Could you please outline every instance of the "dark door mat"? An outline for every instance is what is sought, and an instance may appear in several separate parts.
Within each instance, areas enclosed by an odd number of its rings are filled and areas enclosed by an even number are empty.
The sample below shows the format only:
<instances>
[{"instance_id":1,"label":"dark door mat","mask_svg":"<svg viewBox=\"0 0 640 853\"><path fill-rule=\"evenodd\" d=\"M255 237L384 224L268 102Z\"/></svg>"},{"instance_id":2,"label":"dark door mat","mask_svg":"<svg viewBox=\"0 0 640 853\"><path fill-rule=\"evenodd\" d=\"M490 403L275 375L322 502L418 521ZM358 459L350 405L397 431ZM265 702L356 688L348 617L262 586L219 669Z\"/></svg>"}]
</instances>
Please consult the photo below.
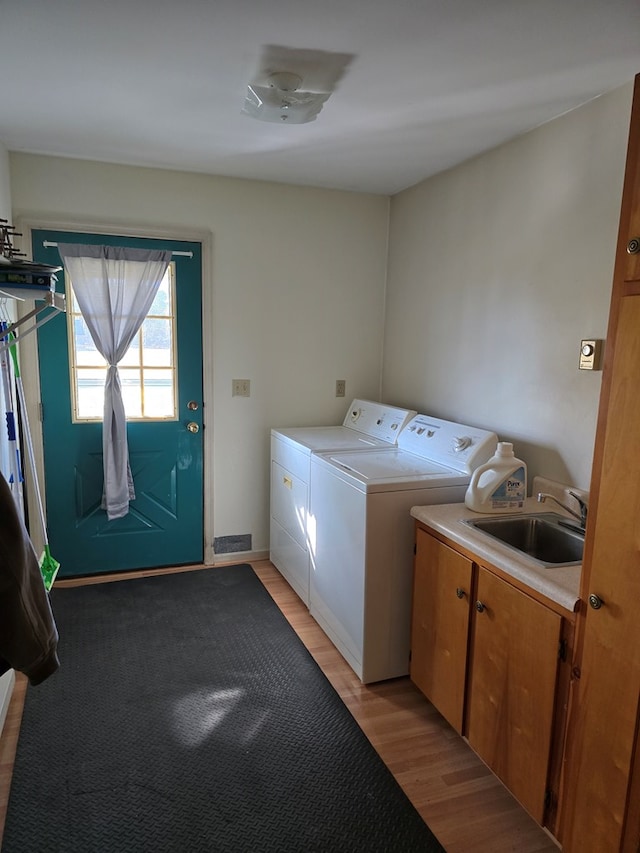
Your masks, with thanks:
<instances>
[{"instance_id":1,"label":"dark door mat","mask_svg":"<svg viewBox=\"0 0 640 853\"><path fill-rule=\"evenodd\" d=\"M248 564L53 590L50 598L60 634L60 670L40 686L28 689L2 845L3 853L194 853L201 851L235 851L392 853L443 850Z\"/></svg>"}]
</instances>

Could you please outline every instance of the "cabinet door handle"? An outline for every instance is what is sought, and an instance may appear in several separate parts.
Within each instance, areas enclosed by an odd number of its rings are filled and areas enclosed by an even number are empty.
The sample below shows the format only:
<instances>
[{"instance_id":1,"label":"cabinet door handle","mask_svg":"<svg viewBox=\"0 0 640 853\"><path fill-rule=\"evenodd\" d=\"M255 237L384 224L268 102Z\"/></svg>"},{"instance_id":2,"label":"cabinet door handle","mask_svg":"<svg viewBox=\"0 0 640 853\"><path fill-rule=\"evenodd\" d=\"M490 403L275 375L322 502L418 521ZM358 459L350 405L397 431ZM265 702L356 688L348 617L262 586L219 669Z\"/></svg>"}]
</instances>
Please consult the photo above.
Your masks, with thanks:
<instances>
[{"instance_id":1,"label":"cabinet door handle","mask_svg":"<svg viewBox=\"0 0 640 853\"><path fill-rule=\"evenodd\" d=\"M627 247L627 254L636 254L640 253L640 237L634 237L629 240Z\"/></svg>"},{"instance_id":2,"label":"cabinet door handle","mask_svg":"<svg viewBox=\"0 0 640 853\"><path fill-rule=\"evenodd\" d=\"M590 594L588 600L589 604L594 610L598 610L603 606L604 602L599 596L595 594Z\"/></svg>"},{"instance_id":3,"label":"cabinet door handle","mask_svg":"<svg viewBox=\"0 0 640 853\"><path fill-rule=\"evenodd\" d=\"M465 595L465 591L462 588L458 587L456 589L456 595L458 599L462 599Z\"/></svg>"},{"instance_id":4,"label":"cabinet door handle","mask_svg":"<svg viewBox=\"0 0 640 853\"><path fill-rule=\"evenodd\" d=\"M476 601L476 605L475 606L477 611L480 613L484 612L485 608L485 605L480 601Z\"/></svg>"}]
</instances>

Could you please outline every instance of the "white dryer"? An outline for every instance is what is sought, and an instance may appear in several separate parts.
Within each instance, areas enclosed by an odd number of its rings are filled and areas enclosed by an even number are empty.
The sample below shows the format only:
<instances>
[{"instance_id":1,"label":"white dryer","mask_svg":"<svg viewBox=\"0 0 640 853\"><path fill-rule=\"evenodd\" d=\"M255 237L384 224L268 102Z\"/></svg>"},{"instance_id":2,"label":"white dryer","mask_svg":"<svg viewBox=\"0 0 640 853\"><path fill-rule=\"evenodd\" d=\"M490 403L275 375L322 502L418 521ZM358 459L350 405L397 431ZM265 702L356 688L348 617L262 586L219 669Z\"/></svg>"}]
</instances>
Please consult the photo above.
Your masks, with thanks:
<instances>
[{"instance_id":1,"label":"white dryer","mask_svg":"<svg viewBox=\"0 0 640 853\"><path fill-rule=\"evenodd\" d=\"M308 504L311 455L322 451L388 449L395 448L402 427L416 414L413 410L403 409L365 400L354 399L346 414L342 425L332 426L271 429L270 559L307 606L309 602L309 558L308 543L312 525L310 521Z\"/></svg>"},{"instance_id":2,"label":"white dryer","mask_svg":"<svg viewBox=\"0 0 640 853\"><path fill-rule=\"evenodd\" d=\"M311 563L309 603L310 612L364 684L408 674L409 668L414 526L410 513L411 506L462 502L473 470L492 456L498 443L496 433L419 414L400 433L397 447L389 451L331 452L314 455L311 460L309 513L314 534L309 543Z\"/></svg>"}]
</instances>

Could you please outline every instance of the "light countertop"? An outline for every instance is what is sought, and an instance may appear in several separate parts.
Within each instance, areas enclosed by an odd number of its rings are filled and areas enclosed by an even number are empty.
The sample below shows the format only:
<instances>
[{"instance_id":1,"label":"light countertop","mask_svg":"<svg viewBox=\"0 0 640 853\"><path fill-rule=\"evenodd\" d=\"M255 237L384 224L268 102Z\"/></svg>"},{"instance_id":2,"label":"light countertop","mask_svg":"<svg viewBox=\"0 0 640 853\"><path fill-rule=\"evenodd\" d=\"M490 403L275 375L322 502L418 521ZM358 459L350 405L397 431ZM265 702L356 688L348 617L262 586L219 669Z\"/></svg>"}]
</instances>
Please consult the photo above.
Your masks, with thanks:
<instances>
[{"instance_id":1,"label":"light countertop","mask_svg":"<svg viewBox=\"0 0 640 853\"><path fill-rule=\"evenodd\" d=\"M563 566L547 568L501 543L484 533L462 523L462 520L482 518L483 514L471 511L462 503L412 507L410 512L415 519L476 555L480 563L483 559L571 612L576 611L579 600L581 566ZM558 506L541 505L533 498L526 498L524 513L563 512Z\"/></svg>"}]
</instances>

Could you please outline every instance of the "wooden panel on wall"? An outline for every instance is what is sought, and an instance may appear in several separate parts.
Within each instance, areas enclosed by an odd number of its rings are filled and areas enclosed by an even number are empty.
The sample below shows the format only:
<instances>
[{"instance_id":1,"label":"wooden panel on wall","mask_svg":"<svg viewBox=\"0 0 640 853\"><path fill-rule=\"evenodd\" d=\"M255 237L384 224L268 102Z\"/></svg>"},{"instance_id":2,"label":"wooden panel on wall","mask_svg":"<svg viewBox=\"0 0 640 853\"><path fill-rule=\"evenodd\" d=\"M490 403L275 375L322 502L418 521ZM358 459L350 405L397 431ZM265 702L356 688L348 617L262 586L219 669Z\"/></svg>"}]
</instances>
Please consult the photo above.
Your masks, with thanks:
<instances>
[{"instance_id":1,"label":"wooden panel on wall","mask_svg":"<svg viewBox=\"0 0 640 853\"><path fill-rule=\"evenodd\" d=\"M562 839L565 851L584 853L638 849L640 811L633 802L640 794L637 753L638 716L640 695L640 536L640 309L640 253L634 250L640 247L640 74L635 82L605 360L594 457L589 521L587 528L581 590L582 605L577 620L577 638L568 732Z\"/></svg>"}]
</instances>

